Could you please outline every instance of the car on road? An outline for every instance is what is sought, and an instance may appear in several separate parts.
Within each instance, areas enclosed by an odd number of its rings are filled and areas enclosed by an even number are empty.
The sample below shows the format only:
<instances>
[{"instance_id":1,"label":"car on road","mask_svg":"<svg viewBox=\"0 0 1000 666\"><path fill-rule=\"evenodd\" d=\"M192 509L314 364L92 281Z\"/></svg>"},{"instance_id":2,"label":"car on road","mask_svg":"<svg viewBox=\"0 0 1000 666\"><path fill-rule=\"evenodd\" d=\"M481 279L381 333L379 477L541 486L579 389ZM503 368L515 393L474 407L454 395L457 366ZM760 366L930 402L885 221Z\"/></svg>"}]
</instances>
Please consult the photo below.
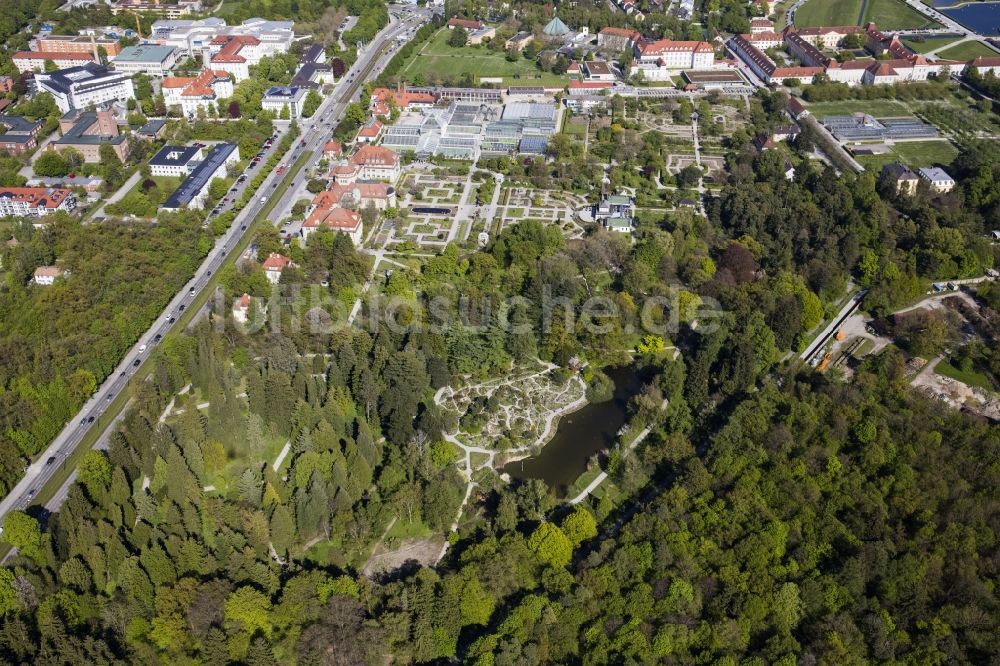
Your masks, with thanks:
<instances>
[{"instance_id":1,"label":"car on road","mask_svg":"<svg viewBox=\"0 0 1000 666\"><path fill-rule=\"evenodd\" d=\"M176 319L173 317L171 317L168 321L169 324L171 324L175 323Z\"/></svg>"},{"instance_id":2,"label":"car on road","mask_svg":"<svg viewBox=\"0 0 1000 666\"><path fill-rule=\"evenodd\" d=\"M87 420L88 423L93 423L95 419L95 417L93 416L89 416Z\"/></svg>"},{"instance_id":3,"label":"car on road","mask_svg":"<svg viewBox=\"0 0 1000 666\"><path fill-rule=\"evenodd\" d=\"M126 371L121 371L119 375L119 377L124 377L126 373L124 372ZM110 401L110 398L109 399Z\"/></svg>"},{"instance_id":4,"label":"car on road","mask_svg":"<svg viewBox=\"0 0 1000 666\"><path fill-rule=\"evenodd\" d=\"M51 465L55 462L56 458L54 456L50 456L46 461L46 465Z\"/></svg>"},{"instance_id":5,"label":"car on road","mask_svg":"<svg viewBox=\"0 0 1000 666\"><path fill-rule=\"evenodd\" d=\"M145 344L141 344L138 350L140 354L146 351L147 347L147 345Z\"/></svg>"},{"instance_id":6,"label":"car on road","mask_svg":"<svg viewBox=\"0 0 1000 666\"><path fill-rule=\"evenodd\" d=\"M208 272L207 270L207 275L209 278L212 274L212 271L210 270Z\"/></svg>"},{"instance_id":7,"label":"car on road","mask_svg":"<svg viewBox=\"0 0 1000 666\"><path fill-rule=\"evenodd\" d=\"M192 294L195 292L195 287L193 286L191 286L189 290L189 293Z\"/></svg>"},{"instance_id":8,"label":"car on road","mask_svg":"<svg viewBox=\"0 0 1000 666\"><path fill-rule=\"evenodd\" d=\"M133 362L133 366L138 368L141 363L141 360L137 358Z\"/></svg>"},{"instance_id":9,"label":"car on road","mask_svg":"<svg viewBox=\"0 0 1000 666\"><path fill-rule=\"evenodd\" d=\"M185 304L181 304L179 307L180 312L181 311L185 311L184 310L186 306Z\"/></svg>"},{"instance_id":10,"label":"car on road","mask_svg":"<svg viewBox=\"0 0 1000 666\"><path fill-rule=\"evenodd\" d=\"M113 399L114 395L113 391L112 393L109 393L106 399L109 402ZM121 374L124 375L124 373Z\"/></svg>"},{"instance_id":11,"label":"car on road","mask_svg":"<svg viewBox=\"0 0 1000 666\"><path fill-rule=\"evenodd\" d=\"M34 497L36 493L36 489L32 488L27 493L27 497L30 498Z\"/></svg>"},{"instance_id":12,"label":"car on road","mask_svg":"<svg viewBox=\"0 0 1000 666\"><path fill-rule=\"evenodd\" d=\"M262 196L260 199L260 203L264 204L267 200L267 196Z\"/></svg>"},{"instance_id":13,"label":"car on road","mask_svg":"<svg viewBox=\"0 0 1000 666\"><path fill-rule=\"evenodd\" d=\"M245 224L244 223L241 227L241 231L245 231L247 229L247 225Z\"/></svg>"},{"instance_id":14,"label":"car on road","mask_svg":"<svg viewBox=\"0 0 1000 666\"><path fill-rule=\"evenodd\" d=\"M158 342L162 340L162 336L161 334L157 334L154 338L154 342Z\"/></svg>"}]
</instances>

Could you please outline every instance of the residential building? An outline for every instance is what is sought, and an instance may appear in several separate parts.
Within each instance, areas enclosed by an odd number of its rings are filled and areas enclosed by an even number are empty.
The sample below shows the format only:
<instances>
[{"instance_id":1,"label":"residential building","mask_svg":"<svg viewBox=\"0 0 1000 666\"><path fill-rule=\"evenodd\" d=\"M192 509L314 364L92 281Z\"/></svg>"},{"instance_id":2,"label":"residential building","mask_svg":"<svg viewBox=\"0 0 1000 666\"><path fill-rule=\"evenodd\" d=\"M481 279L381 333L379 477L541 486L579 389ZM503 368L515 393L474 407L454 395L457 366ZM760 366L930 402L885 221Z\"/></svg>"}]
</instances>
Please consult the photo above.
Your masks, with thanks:
<instances>
[{"instance_id":1,"label":"residential building","mask_svg":"<svg viewBox=\"0 0 1000 666\"><path fill-rule=\"evenodd\" d=\"M32 187L0 187L0 217L18 216L31 217L42 217L57 211L72 211L76 205L76 198L69 189Z\"/></svg>"},{"instance_id":2,"label":"residential building","mask_svg":"<svg viewBox=\"0 0 1000 666\"><path fill-rule=\"evenodd\" d=\"M207 113L211 108L215 108L220 100L227 99L233 95L234 89L230 73L225 71L216 71L204 68L197 77L168 77L164 78L161 88L166 106L180 106L184 114L189 117L196 116L199 110L203 110Z\"/></svg>"},{"instance_id":3,"label":"residential building","mask_svg":"<svg viewBox=\"0 0 1000 666\"><path fill-rule=\"evenodd\" d=\"M944 193L952 191L956 184L953 178L942 169L938 167L924 167L919 170L919 174L922 179L928 182L932 191L936 193Z\"/></svg>"},{"instance_id":4,"label":"residential building","mask_svg":"<svg viewBox=\"0 0 1000 666\"><path fill-rule=\"evenodd\" d=\"M203 208L208 198L210 185L213 180L225 177L230 166L235 165L239 160L239 151L237 146L233 144L220 143L213 146L204 159L195 167L177 190L167 199L162 208L168 210L177 210L183 208Z\"/></svg>"},{"instance_id":5,"label":"residential building","mask_svg":"<svg viewBox=\"0 0 1000 666\"><path fill-rule=\"evenodd\" d=\"M911 170L903 164L896 162L884 166L882 170L883 176L889 178L893 182L896 194L912 195L916 193L919 182L919 177Z\"/></svg>"},{"instance_id":6,"label":"residential building","mask_svg":"<svg viewBox=\"0 0 1000 666\"><path fill-rule=\"evenodd\" d=\"M332 184L329 189L318 194L313 201L315 207L329 207L338 206L359 209L363 209L371 206L381 211L396 205L396 195L394 187L384 182L357 182L347 185L336 183Z\"/></svg>"},{"instance_id":7,"label":"residential building","mask_svg":"<svg viewBox=\"0 0 1000 666\"><path fill-rule=\"evenodd\" d=\"M250 294L242 294L233 304L233 320L238 324L245 325L250 322L251 311L255 306L261 315L267 316L267 304L263 299L250 297ZM263 323L263 319L259 322L253 323Z\"/></svg>"},{"instance_id":8,"label":"residential building","mask_svg":"<svg viewBox=\"0 0 1000 666\"><path fill-rule=\"evenodd\" d=\"M94 112L83 112L75 108L59 119L62 136L48 145L50 149L61 150L72 148L82 155L85 162L98 163L102 161L100 150L102 145L110 146L119 160L125 162L129 151L129 143L127 137L119 131L118 123L112 111L106 110Z\"/></svg>"},{"instance_id":9,"label":"residential building","mask_svg":"<svg viewBox=\"0 0 1000 666\"><path fill-rule=\"evenodd\" d=\"M361 215L355 211L337 206L331 207L315 207L302 224L301 231L303 242L308 242L309 236L320 228L324 227L349 236L356 247L360 245L362 241L363 228Z\"/></svg>"},{"instance_id":10,"label":"residential building","mask_svg":"<svg viewBox=\"0 0 1000 666\"><path fill-rule=\"evenodd\" d=\"M289 119L295 119L301 117L304 104L308 92L307 88L289 87L279 87L275 86L267 90L262 100L262 108L274 113L276 117L281 117L283 109L288 109Z\"/></svg>"},{"instance_id":11,"label":"residential building","mask_svg":"<svg viewBox=\"0 0 1000 666\"><path fill-rule=\"evenodd\" d=\"M347 169L343 169L336 174L336 182L343 184L350 184L359 180L366 181L382 181L394 183L399 179L401 169L399 155L392 150L379 146L363 145L350 157L346 165Z\"/></svg>"},{"instance_id":12,"label":"residential building","mask_svg":"<svg viewBox=\"0 0 1000 666\"><path fill-rule=\"evenodd\" d=\"M131 78L122 72L114 72L105 67L90 63L84 65L36 75L35 79L37 83L39 91L52 94L59 109L64 113L74 109L84 109L90 106L97 106L116 101L124 102L135 97L134 87Z\"/></svg>"},{"instance_id":13,"label":"residential building","mask_svg":"<svg viewBox=\"0 0 1000 666\"><path fill-rule=\"evenodd\" d=\"M117 56L111 59L114 70L131 74L144 73L150 76L161 78L167 76L172 68L176 65L179 52L175 47L144 43L124 48Z\"/></svg>"},{"instance_id":14,"label":"residential building","mask_svg":"<svg viewBox=\"0 0 1000 666\"><path fill-rule=\"evenodd\" d=\"M384 124L376 118L373 118L368 121L359 129L355 143L366 143L371 144L375 143L382 137L384 130Z\"/></svg>"},{"instance_id":15,"label":"residential building","mask_svg":"<svg viewBox=\"0 0 1000 666\"><path fill-rule=\"evenodd\" d=\"M751 29L751 34L768 33L774 33L774 24L770 19L763 17L756 17L751 19L750 23Z\"/></svg>"},{"instance_id":16,"label":"residential building","mask_svg":"<svg viewBox=\"0 0 1000 666\"><path fill-rule=\"evenodd\" d=\"M31 121L26 118L19 116L0 115L0 150L4 150L12 155L19 155L34 149L37 145L37 138L44 124L42 121Z\"/></svg>"},{"instance_id":17,"label":"residential building","mask_svg":"<svg viewBox=\"0 0 1000 666\"><path fill-rule=\"evenodd\" d=\"M710 68L713 64L715 50L709 42L699 41L682 41L664 39L635 45L633 51L637 65L654 65L662 68L675 70L686 69L699 69Z\"/></svg>"},{"instance_id":18,"label":"residential building","mask_svg":"<svg viewBox=\"0 0 1000 666\"><path fill-rule=\"evenodd\" d=\"M582 62L582 72L588 81L615 81L617 78L616 74L608 62L601 60L593 60Z\"/></svg>"},{"instance_id":19,"label":"residential building","mask_svg":"<svg viewBox=\"0 0 1000 666\"><path fill-rule=\"evenodd\" d=\"M35 285L48 286L54 284L55 280L68 275L68 272L56 266L39 266L34 270L32 281Z\"/></svg>"},{"instance_id":20,"label":"residential building","mask_svg":"<svg viewBox=\"0 0 1000 666\"><path fill-rule=\"evenodd\" d=\"M625 28L609 27L605 27L598 32L598 39L597 43L600 48L617 53L623 52L627 49L631 50L641 39L641 34L634 30Z\"/></svg>"},{"instance_id":21,"label":"residential building","mask_svg":"<svg viewBox=\"0 0 1000 666\"><path fill-rule=\"evenodd\" d=\"M61 69L76 67L96 62L93 54L73 52L66 53L33 51L23 51L13 54L12 59L19 72L45 72L45 62L50 61Z\"/></svg>"},{"instance_id":22,"label":"residential building","mask_svg":"<svg viewBox=\"0 0 1000 666\"><path fill-rule=\"evenodd\" d=\"M343 154L343 148L339 141L331 140L324 145L323 156L326 159L340 159Z\"/></svg>"},{"instance_id":23,"label":"residential building","mask_svg":"<svg viewBox=\"0 0 1000 666\"><path fill-rule=\"evenodd\" d=\"M976 69L980 75L986 75L989 71L1000 76L1000 56L981 56L975 58L969 62L968 66Z\"/></svg>"},{"instance_id":24,"label":"residential building","mask_svg":"<svg viewBox=\"0 0 1000 666\"><path fill-rule=\"evenodd\" d=\"M187 176L204 158L202 148L195 146L172 146L168 145L161 148L149 161L150 173L154 176L171 176L176 177Z\"/></svg>"},{"instance_id":25,"label":"residential building","mask_svg":"<svg viewBox=\"0 0 1000 666\"><path fill-rule=\"evenodd\" d=\"M59 53L80 53L93 55L96 61L98 54L98 48L103 48L109 59L119 54L121 50L119 39L103 35L58 36L50 34L36 37L33 50L42 52Z\"/></svg>"},{"instance_id":26,"label":"residential building","mask_svg":"<svg viewBox=\"0 0 1000 666\"><path fill-rule=\"evenodd\" d=\"M741 35L745 40L760 50L765 50L773 48L778 48L784 46L785 35L781 33L771 32L761 32Z\"/></svg>"},{"instance_id":27,"label":"residential building","mask_svg":"<svg viewBox=\"0 0 1000 666\"><path fill-rule=\"evenodd\" d=\"M849 35L859 33L865 30L859 26L839 26L837 27L823 27L793 28L786 30L786 34L793 32L815 47L822 49L831 49L840 48L843 44L845 38Z\"/></svg>"},{"instance_id":28,"label":"residential building","mask_svg":"<svg viewBox=\"0 0 1000 666\"><path fill-rule=\"evenodd\" d=\"M270 253L268 257L264 260L262 267L265 275L269 282L277 285L284 270L290 266L293 266L291 259L283 255L276 253Z\"/></svg>"}]
</instances>

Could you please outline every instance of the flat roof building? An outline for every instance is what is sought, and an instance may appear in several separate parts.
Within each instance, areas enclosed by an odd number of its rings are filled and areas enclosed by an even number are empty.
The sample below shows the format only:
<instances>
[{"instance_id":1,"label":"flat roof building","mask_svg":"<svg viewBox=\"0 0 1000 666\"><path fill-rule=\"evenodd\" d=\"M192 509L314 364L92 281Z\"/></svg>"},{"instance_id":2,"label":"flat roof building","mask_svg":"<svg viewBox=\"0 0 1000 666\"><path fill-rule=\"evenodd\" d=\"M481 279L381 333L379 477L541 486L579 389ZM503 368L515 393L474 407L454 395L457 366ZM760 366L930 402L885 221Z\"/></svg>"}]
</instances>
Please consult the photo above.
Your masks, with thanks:
<instances>
[{"instance_id":1,"label":"flat roof building","mask_svg":"<svg viewBox=\"0 0 1000 666\"><path fill-rule=\"evenodd\" d=\"M178 210L182 208L203 208L208 197L211 182L217 178L222 178L226 176L227 168L239 161L239 150L235 144L220 143L213 146L204 160L195 167L181 185L165 202L161 208L168 210Z\"/></svg>"},{"instance_id":2,"label":"flat roof building","mask_svg":"<svg viewBox=\"0 0 1000 666\"><path fill-rule=\"evenodd\" d=\"M290 119L300 118L308 89L292 86L275 86L267 90L261 102L262 108L271 112L280 117L283 110L287 107Z\"/></svg>"},{"instance_id":3,"label":"flat roof building","mask_svg":"<svg viewBox=\"0 0 1000 666\"><path fill-rule=\"evenodd\" d=\"M115 70L131 74L142 73L161 78L167 75L177 62L178 51L175 47L146 43L124 48L112 61Z\"/></svg>"}]
</instances>

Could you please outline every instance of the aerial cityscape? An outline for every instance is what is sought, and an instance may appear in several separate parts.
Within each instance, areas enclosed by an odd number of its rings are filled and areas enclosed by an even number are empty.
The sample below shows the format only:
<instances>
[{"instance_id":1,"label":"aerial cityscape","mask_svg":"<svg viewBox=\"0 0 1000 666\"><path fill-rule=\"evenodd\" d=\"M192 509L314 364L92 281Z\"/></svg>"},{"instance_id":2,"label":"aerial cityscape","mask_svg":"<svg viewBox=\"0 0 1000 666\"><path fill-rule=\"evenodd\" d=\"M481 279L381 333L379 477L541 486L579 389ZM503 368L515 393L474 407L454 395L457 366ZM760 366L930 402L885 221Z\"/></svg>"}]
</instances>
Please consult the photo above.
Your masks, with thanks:
<instances>
[{"instance_id":1,"label":"aerial cityscape","mask_svg":"<svg viewBox=\"0 0 1000 666\"><path fill-rule=\"evenodd\" d=\"M414 0L2 0L0 63L0 664L525 665L710 664L714 665L991 664L1000 662L1000 9L996 0Z\"/></svg>"}]
</instances>

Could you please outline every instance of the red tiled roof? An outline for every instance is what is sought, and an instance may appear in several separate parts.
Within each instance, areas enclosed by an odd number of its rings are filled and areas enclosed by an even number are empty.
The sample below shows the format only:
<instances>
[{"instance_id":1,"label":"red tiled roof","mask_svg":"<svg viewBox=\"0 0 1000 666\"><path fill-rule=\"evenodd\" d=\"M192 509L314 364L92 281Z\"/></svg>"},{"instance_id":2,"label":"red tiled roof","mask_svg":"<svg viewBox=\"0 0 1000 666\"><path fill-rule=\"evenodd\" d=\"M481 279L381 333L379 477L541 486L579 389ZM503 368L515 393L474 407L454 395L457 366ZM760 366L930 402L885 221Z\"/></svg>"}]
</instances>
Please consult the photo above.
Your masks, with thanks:
<instances>
[{"instance_id":1,"label":"red tiled roof","mask_svg":"<svg viewBox=\"0 0 1000 666\"><path fill-rule=\"evenodd\" d=\"M338 155L342 154L342 145L337 141L330 141L325 144L323 151L325 153Z\"/></svg>"},{"instance_id":2,"label":"red tiled roof","mask_svg":"<svg viewBox=\"0 0 1000 666\"><path fill-rule=\"evenodd\" d=\"M383 122L376 120L373 122L367 124L360 129L358 133L358 137L372 138L377 137L383 129Z\"/></svg>"},{"instance_id":3,"label":"red tiled roof","mask_svg":"<svg viewBox=\"0 0 1000 666\"><path fill-rule=\"evenodd\" d=\"M705 53L705 52L714 53L714 49L708 42L700 41L684 41L663 39L644 44L639 47L641 56L652 56L680 52Z\"/></svg>"},{"instance_id":4,"label":"red tiled roof","mask_svg":"<svg viewBox=\"0 0 1000 666\"><path fill-rule=\"evenodd\" d=\"M240 55L239 52L244 46L251 45L259 45L260 41L255 37L247 35L219 35L214 38L211 43L215 45L223 44L220 51L211 58L211 62L218 63L239 63L246 62L246 58Z\"/></svg>"},{"instance_id":5,"label":"red tiled roof","mask_svg":"<svg viewBox=\"0 0 1000 666\"><path fill-rule=\"evenodd\" d=\"M266 271L282 271L291 264L291 259L283 255L276 253L271 253L265 260L262 265L263 269Z\"/></svg>"},{"instance_id":6,"label":"red tiled roof","mask_svg":"<svg viewBox=\"0 0 1000 666\"><path fill-rule=\"evenodd\" d=\"M572 89L605 89L614 86L613 82L605 81L578 81L574 80L570 82L568 87Z\"/></svg>"},{"instance_id":7,"label":"red tiled roof","mask_svg":"<svg viewBox=\"0 0 1000 666\"><path fill-rule=\"evenodd\" d=\"M463 19L455 17L449 20L448 25L452 27L462 27L471 30L476 30L484 26L481 21Z\"/></svg>"},{"instance_id":8,"label":"red tiled roof","mask_svg":"<svg viewBox=\"0 0 1000 666\"><path fill-rule=\"evenodd\" d=\"M212 84L221 79L229 80L229 74L225 72L219 72L205 69L184 89L181 95L185 97L212 97L215 93Z\"/></svg>"},{"instance_id":9,"label":"red tiled roof","mask_svg":"<svg viewBox=\"0 0 1000 666\"><path fill-rule=\"evenodd\" d=\"M598 34L626 37L635 41L642 37L639 32L627 28L609 27L605 27L600 30Z\"/></svg>"},{"instance_id":10,"label":"red tiled roof","mask_svg":"<svg viewBox=\"0 0 1000 666\"><path fill-rule=\"evenodd\" d=\"M364 165L367 166L392 166L398 163L399 159L398 155L390 149L380 146L364 145L348 160L350 164L356 166Z\"/></svg>"},{"instance_id":11,"label":"red tiled roof","mask_svg":"<svg viewBox=\"0 0 1000 666\"><path fill-rule=\"evenodd\" d=\"M59 188L31 187L1 187L0 192L0 198L9 199L27 204L33 208L38 208L57 209L71 193L69 189Z\"/></svg>"}]
</instances>

